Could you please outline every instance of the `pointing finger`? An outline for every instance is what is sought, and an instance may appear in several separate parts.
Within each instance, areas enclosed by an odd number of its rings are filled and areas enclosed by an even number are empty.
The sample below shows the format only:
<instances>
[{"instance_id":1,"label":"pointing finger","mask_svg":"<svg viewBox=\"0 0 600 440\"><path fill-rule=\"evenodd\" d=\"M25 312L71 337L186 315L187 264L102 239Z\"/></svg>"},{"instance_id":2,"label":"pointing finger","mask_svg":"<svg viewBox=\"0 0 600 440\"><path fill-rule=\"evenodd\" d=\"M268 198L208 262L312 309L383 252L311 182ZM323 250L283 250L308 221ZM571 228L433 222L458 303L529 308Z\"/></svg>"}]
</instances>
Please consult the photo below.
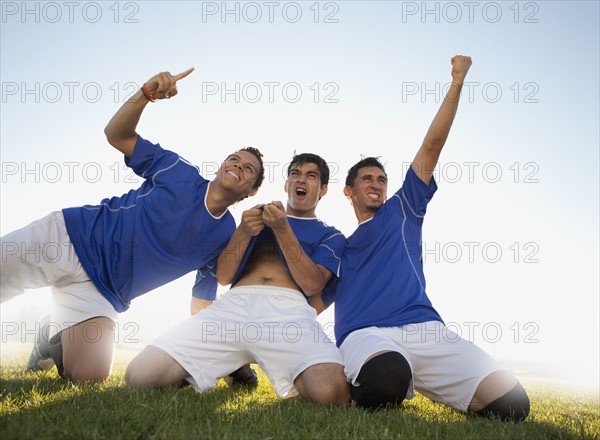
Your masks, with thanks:
<instances>
[{"instance_id":1,"label":"pointing finger","mask_svg":"<svg viewBox=\"0 0 600 440\"><path fill-rule=\"evenodd\" d=\"M179 74L174 76L175 80L178 81L186 77L193 72L195 68L191 68Z\"/></svg>"}]
</instances>

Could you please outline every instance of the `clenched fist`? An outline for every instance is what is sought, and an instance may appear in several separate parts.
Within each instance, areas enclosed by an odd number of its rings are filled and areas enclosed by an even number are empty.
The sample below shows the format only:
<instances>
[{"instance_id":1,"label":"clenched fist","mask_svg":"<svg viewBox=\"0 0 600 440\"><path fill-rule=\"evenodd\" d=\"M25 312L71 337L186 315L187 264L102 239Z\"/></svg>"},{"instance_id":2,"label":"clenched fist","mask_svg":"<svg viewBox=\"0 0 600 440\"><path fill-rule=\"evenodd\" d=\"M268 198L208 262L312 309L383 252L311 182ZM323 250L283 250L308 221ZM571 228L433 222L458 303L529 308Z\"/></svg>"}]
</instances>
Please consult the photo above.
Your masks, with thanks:
<instances>
[{"instance_id":1,"label":"clenched fist","mask_svg":"<svg viewBox=\"0 0 600 440\"><path fill-rule=\"evenodd\" d=\"M250 209L243 212L242 215L240 226L244 233L250 236L256 236L261 232L265 225L263 221L263 205L257 205Z\"/></svg>"},{"instance_id":2,"label":"clenched fist","mask_svg":"<svg viewBox=\"0 0 600 440\"><path fill-rule=\"evenodd\" d=\"M467 74L472 63L471 57L467 56L460 55L456 55L451 59L452 69L451 75L454 81L462 83Z\"/></svg>"},{"instance_id":3,"label":"clenched fist","mask_svg":"<svg viewBox=\"0 0 600 440\"><path fill-rule=\"evenodd\" d=\"M270 227L274 230L281 229L285 228L288 223L287 216L285 209L281 201L274 201L268 204L264 205L263 214L263 220L265 224Z\"/></svg>"}]
</instances>

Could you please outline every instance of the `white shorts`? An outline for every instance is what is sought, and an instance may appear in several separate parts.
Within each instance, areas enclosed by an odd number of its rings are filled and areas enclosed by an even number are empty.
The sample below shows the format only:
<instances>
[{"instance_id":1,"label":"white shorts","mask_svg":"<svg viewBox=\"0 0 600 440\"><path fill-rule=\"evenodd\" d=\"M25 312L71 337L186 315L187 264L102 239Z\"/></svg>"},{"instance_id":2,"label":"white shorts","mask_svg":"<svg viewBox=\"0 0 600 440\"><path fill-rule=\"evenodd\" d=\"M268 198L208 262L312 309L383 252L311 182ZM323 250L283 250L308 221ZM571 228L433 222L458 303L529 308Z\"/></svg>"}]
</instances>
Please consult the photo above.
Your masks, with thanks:
<instances>
[{"instance_id":1,"label":"white shorts","mask_svg":"<svg viewBox=\"0 0 600 440\"><path fill-rule=\"evenodd\" d=\"M48 325L50 337L73 325L98 316L104 316L116 321L118 314L108 300L99 292L83 269L68 235L62 211L56 211L43 218L4 236L1 240L2 252L0 286L0 297L3 302L27 290L50 286L52 291L51 321Z\"/></svg>"},{"instance_id":2,"label":"white shorts","mask_svg":"<svg viewBox=\"0 0 600 440\"><path fill-rule=\"evenodd\" d=\"M298 375L312 365L323 363L335 363L343 365L342 357L338 349L327 336L316 319L316 313L300 292L292 289L269 286L243 286L233 288L223 295L209 307L180 323L160 336L150 344L168 353L189 373L188 381L200 392L208 391L215 386L219 378L226 376L244 364L256 362L268 376L278 396L284 398L298 395L293 383Z\"/></svg>"},{"instance_id":3,"label":"white shorts","mask_svg":"<svg viewBox=\"0 0 600 440\"><path fill-rule=\"evenodd\" d=\"M393 351L401 353L407 360L412 370L412 380L406 398L412 399L415 390L435 401L441 402L466 412L480 382L494 371L508 369L470 341L464 339L436 320L417 324L411 324L399 327L369 327L354 331L347 336L340 348L345 364L345 373L352 385L359 385L357 378L363 365L373 354L383 351Z\"/></svg>"}]
</instances>

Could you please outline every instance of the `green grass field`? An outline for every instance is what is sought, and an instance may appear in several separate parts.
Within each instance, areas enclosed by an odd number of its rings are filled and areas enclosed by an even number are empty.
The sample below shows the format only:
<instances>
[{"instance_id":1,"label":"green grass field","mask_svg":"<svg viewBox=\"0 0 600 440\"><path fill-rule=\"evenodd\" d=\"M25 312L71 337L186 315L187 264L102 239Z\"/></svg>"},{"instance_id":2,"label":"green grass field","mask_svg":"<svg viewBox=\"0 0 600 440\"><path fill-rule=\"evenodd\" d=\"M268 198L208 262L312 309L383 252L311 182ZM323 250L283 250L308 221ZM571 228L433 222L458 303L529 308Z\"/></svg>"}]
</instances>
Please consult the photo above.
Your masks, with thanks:
<instances>
[{"instance_id":1,"label":"green grass field","mask_svg":"<svg viewBox=\"0 0 600 440\"><path fill-rule=\"evenodd\" d=\"M177 390L138 390L127 388L123 380L127 357L118 356L112 376L102 384L73 384L58 377L56 371L33 373L23 371L27 356L23 355L2 361L0 372L0 435L3 440L35 438L113 439L176 439L180 438L225 439L344 439L348 438L367 439L415 438L442 439L600 439L600 410L598 397L591 395L572 395L524 382L532 402L531 414L524 423L516 424L484 419L463 414L419 396L397 408L372 413L350 406L341 408L317 405L299 398L277 400L266 376L260 371L260 384L257 390L230 388L222 382L211 393L199 394L190 387Z\"/></svg>"}]
</instances>

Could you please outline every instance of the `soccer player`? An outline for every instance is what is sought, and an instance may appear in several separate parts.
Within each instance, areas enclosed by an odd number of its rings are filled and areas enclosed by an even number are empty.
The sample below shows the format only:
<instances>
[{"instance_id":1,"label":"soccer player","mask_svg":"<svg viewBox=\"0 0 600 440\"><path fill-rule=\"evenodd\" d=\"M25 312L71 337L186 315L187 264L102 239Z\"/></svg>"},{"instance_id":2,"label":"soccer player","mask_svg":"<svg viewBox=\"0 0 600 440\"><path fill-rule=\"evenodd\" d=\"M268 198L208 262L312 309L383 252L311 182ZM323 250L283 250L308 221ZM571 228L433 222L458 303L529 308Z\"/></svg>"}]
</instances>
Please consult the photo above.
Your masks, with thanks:
<instances>
[{"instance_id":1,"label":"soccer player","mask_svg":"<svg viewBox=\"0 0 600 440\"><path fill-rule=\"evenodd\" d=\"M264 177L262 154L253 147L243 148L228 156L211 182L203 178L196 167L177 154L142 138L135 131L143 110L150 101L171 98L177 94L177 82L190 74L193 69L173 77L168 71L154 76L129 100L117 112L104 129L108 142L125 155L125 163L144 180L142 186L119 197L106 198L98 204L63 209L3 237L1 243L2 251L0 299L4 301L24 292L26 288L52 287L52 299L49 346L47 339L38 338L28 365L29 369L37 369L40 360L51 356L57 366L60 375L75 381L101 381L110 374L114 348L114 323L119 312L127 310L132 299L195 270L197 274L191 308L194 313L208 304L203 298L217 287L214 269L218 257L235 230L235 222L227 208L234 203L256 193ZM66 246L59 261L47 261L39 256L47 244ZM91 340L86 337L86 329L94 328L98 337ZM32 249L38 250L36 255L31 254Z\"/></svg>"},{"instance_id":2,"label":"soccer player","mask_svg":"<svg viewBox=\"0 0 600 440\"><path fill-rule=\"evenodd\" d=\"M390 404L399 404L416 390L433 400L444 403L462 411L470 411L482 416L495 415L504 420L523 420L529 414L529 400L525 391L514 375L481 349L446 328L426 293L421 251L421 232L427 205L437 188L432 174L446 140L456 113L463 83L471 64L471 57L455 56L452 60L452 84L419 149L400 189L386 203L388 179L383 166L376 158L368 157L355 164L348 172L344 193L351 202L360 225L348 239L336 292L335 325L336 340L344 358L346 375L351 383L351 393L358 406L373 409Z\"/></svg>"},{"instance_id":3,"label":"soccer player","mask_svg":"<svg viewBox=\"0 0 600 440\"><path fill-rule=\"evenodd\" d=\"M153 386L158 387L179 386L182 380L189 381L200 393L212 389L220 378L239 366L251 362L257 362L270 379L278 396L284 398L299 394L318 403L345 404L350 400L348 384L343 372L342 358L337 348L327 337L315 319L316 313L304 297L318 295L326 284L338 274L345 238L339 231L315 217L316 206L327 191L329 168L322 158L313 154L301 154L294 157L289 167L285 187L288 197L286 208L277 201L244 211L241 222L218 261L217 276L221 284L231 284L232 288L213 304L160 336L141 352L127 367L126 382L130 385L144 387Z\"/></svg>"}]
</instances>

